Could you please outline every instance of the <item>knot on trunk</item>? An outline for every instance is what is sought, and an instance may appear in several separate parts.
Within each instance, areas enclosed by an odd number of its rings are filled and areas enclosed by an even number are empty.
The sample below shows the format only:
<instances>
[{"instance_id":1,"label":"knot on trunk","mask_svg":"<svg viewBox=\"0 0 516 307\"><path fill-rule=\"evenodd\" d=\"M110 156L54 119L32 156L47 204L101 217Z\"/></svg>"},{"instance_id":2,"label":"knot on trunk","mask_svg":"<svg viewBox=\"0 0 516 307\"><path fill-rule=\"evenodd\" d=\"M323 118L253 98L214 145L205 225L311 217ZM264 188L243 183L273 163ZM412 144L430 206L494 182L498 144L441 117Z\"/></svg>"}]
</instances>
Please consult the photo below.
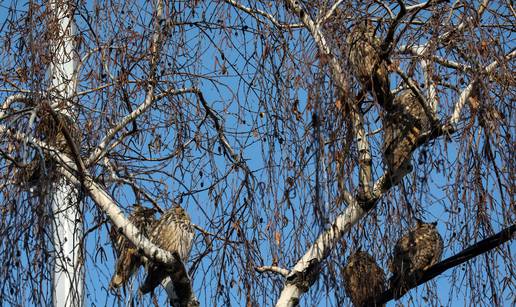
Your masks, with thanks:
<instances>
[{"instance_id":1,"label":"knot on trunk","mask_svg":"<svg viewBox=\"0 0 516 307\"><path fill-rule=\"evenodd\" d=\"M320 263L318 259L310 259L309 264L304 271L295 271L290 274L287 278L286 283L295 285L298 288L304 293L306 293L312 285L316 282L320 272Z\"/></svg>"}]
</instances>

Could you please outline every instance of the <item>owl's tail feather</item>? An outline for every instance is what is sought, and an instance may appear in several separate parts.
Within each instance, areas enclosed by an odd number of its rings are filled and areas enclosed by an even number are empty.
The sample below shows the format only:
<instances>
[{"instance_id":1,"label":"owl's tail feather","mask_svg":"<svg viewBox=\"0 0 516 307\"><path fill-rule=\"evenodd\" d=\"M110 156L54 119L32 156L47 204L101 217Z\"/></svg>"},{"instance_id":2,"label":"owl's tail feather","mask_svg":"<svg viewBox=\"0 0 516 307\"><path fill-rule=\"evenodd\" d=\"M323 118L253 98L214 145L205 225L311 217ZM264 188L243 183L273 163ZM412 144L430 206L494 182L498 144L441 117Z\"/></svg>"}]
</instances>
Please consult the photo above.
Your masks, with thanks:
<instances>
[{"instance_id":1,"label":"owl's tail feather","mask_svg":"<svg viewBox=\"0 0 516 307\"><path fill-rule=\"evenodd\" d=\"M134 249L130 248L122 251L120 256L117 260L115 271L110 283L110 289L116 289L126 284L134 273L136 272L142 263L140 256L136 253Z\"/></svg>"},{"instance_id":2,"label":"owl's tail feather","mask_svg":"<svg viewBox=\"0 0 516 307\"><path fill-rule=\"evenodd\" d=\"M400 298L404 293L402 285L402 279L400 275L396 274L394 274L389 280L390 287L394 290L394 297L396 300Z\"/></svg>"},{"instance_id":3,"label":"owl's tail feather","mask_svg":"<svg viewBox=\"0 0 516 307\"><path fill-rule=\"evenodd\" d=\"M147 275L144 282L140 287L139 289L143 295L150 292L154 290L161 282L166 276L167 274L166 270L162 267L154 264L151 264L147 272Z\"/></svg>"},{"instance_id":4,"label":"owl's tail feather","mask_svg":"<svg viewBox=\"0 0 516 307\"><path fill-rule=\"evenodd\" d=\"M177 300L171 302L173 306L188 307L195 307L200 305L196 298L193 292L192 287L191 280L186 269L184 265L180 262L176 269L170 276L177 296Z\"/></svg>"}]
</instances>

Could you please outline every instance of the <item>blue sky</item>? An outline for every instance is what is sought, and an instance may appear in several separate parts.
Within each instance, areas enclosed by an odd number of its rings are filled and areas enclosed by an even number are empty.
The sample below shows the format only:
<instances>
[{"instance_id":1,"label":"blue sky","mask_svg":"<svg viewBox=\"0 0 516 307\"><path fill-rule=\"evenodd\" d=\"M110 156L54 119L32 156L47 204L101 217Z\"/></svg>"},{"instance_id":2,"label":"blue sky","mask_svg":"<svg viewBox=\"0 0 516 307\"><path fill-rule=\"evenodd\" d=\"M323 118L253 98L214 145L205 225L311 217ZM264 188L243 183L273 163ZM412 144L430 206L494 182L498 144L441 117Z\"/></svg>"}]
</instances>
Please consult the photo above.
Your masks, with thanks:
<instances>
[{"instance_id":1,"label":"blue sky","mask_svg":"<svg viewBox=\"0 0 516 307\"><path fill-rule=\"evenodd\" d=\"M158 122L174 121L172 128L165 126L157 129L165 145L161 155L171 153L182 137L193 140L197 128L202 138L197 147L193 141L181 158L177 157L163 165L168 174L156 173L150 177L157 182L141 179L142 185L152 191L156 184L171 197L161 193L157 199L161 206L169 207L172 200L191 190L197 191L184 196L182 203L191 215L193 222L213 233L218 230L207 221L212 217L219 219L218 224L231 240L239 240L238 232L228 216L232 214L249 223L240 225L247 238L258 241L252 250L237 249L213 239L214 252L200 262L194 273L194 287L200 299L208 305L229 302L233 305L245 305L244 284L241 278L250 264L267 265L277 260L280 266L291 267L326 226L315 214L321 209L324 217L331 220L344 209L344 204L336 205L335 164L330 154L344 150L340 144L330 144L324 148L324 165L315 165L317 136L311 126L314 102L321 104L320 114L329 118L320 135L326 141L336 129L331 112L335 98L326 69L321 68L314 59L315 45L306 31L280 35L253 20L244 14L232 11L227 17L216 4L206 4L206 22L236 26L227 34L218 30L199 30L192 26L185 34L174 33L165 60L172 63L170 69L163 63L166 76L162 79L176 81L175 86L198 86L211 106L219 115L234 149L240 153L256 176L257 189L252 205L241 208L247 193L235 193L243 179L243 172L231 171L231 163L218 151L219 143L210 118L201 125L202 114L193 97L164 100L149 114ZM471 230L475 216L456 216L456 208L466 206L463 210L474 210L474 193L458 193L468 199L461 202L453 193L456 188L445 186L457 179L465 165L452 162L468 158L462 149L442 138L429 146L431 159L447 157L449 169L434 170L426 181L415 176L404 181L404 197L400 197L400 186L395 194L384 197L377 209L355 227L325 264L324 274L329 275L358 244L372 249L384 270L391 246L383 246L380 240L401 234L401 227L406 228L410 222L406 211L409 203L416 214L430 221L439 221L439 229L446 241L444 259L466 247L452 237L454 231L462 230L470 245L484 237L483 229ZM125 306L130 300L119 302L106 290L114 265L113 255L105 226L87 236L86 306ZM431 282L436 284L439 301L437 305L464 306L474 305L470 300L467 284L461 273L456 280L448 271ZM337 284L318 282L307 295L323 306L337 305L335 294L343 290ZM255 276L256 285L269 287L258 299L259 304L270 304L277 296L283 279L268 274ZM132 6L111 8L118 13L112 21L122 15L124 28L131 23L130 15L143 24L150 24L149 8L140 4ZM500 195L490 174L491 168L485 168L484 184L493 194L493 232L500 231L503 223ZM112 37L114 46L131 37L112 31L121 25L105 23L96 34L101 41L106 42ZM127 186L112 185L109 189L115 199L125 208L136 201L134 195ZM426 284L412 291L400 301L405 305L425 305ZM148 144L153 140L148 132L134 139L129 147L150 156ZM93 110L113 97L107 89L105 96L85 95L80 101ZM314 183L317 172L322 182L330 181L322 191L321 199L322 209L314 205ZM89 44L95 39L84 22L86 9L82 8L77 21ZM86 227L93 227L98 220L97 208L87 202ZM290 108L294 99L299 99L300 120L282 120L280 116L294 112ZM192 255L197 260L208 245L199 233ZM285 64L286 59L311 55L306 58L313 61L301 67ZM482 271L483 262L475 260L455 270ZM367 128L371 131L378 127L377 113L371 111ZM221 275L232 290L217 292L218 279ZM508 274L502 258L497 256L493 261L501 268L499 275ZM184 79L178 73L205 74L205 78ZM253 28L260 28L266 35L256 41L252 35ZM167 107L184 103L178 110L185 112L175 116ZM391 216L398 209L404 213L402 220L390 221ZM381 156L376 145L373 150L375 165L380 165ZM83 109L80 118L86 121L95 112ZM514 241L501 248L514 256ZM509 305L515 298L505 291L502 301ZM105 121L100 121L101 125L97 127L100 138L108 125ZM142 101L142 91L132 98L134 105ZM227 178L209 190L208 186L227 174ZM444 105L450 106L456 95L449 94ZM507 39L508 51L515 46L510 34ZM412 187L427 189L426 193L410 192ZM273 58L261 56L266 52L278 52ZM192 50L199 55L197 62L190 59ZM82 91L92 86L86 81L80 84ZM288 177L295 180L294 188L288 188ZM194 20L200 21L202 10L198 10ZM355 179L347 182L348 187L357 186ZM1 9L0 16L4 21L7 10ZM123 103L117 99L111 112ZM178 127L187 127L192 130L181 133ZM416 162L422 153L418 150L413 156ZM141 77L142 68L136 68L133 72ZM381 166L377 166L375 176L382 173ZM372 137L372 144L378 144L379 137ZM453 285L460 291L449 294ZM88 13L93 14L92 6L88 3ZM2 1L2 8L13 3ZM448 171L454 174L451 179L446 177ZM18 3L19 8L24 10L24 3ZM146 47L144 42L134 49ZM487 285L485 298L490 296ZM113 65L113 73L117 73L117 66ZM178 46L180 38L185 47ZM453 76L450 82L459 82ZM212 149L213 155L204 155ZM484 143L479 133L480 145ZM351 174L356 179L355 168ZM142 29L135 25L135 32ZM95 60L90 65L95 69ZM487 300L476 304L486 304Z\"/></svg>"}]
</instances>

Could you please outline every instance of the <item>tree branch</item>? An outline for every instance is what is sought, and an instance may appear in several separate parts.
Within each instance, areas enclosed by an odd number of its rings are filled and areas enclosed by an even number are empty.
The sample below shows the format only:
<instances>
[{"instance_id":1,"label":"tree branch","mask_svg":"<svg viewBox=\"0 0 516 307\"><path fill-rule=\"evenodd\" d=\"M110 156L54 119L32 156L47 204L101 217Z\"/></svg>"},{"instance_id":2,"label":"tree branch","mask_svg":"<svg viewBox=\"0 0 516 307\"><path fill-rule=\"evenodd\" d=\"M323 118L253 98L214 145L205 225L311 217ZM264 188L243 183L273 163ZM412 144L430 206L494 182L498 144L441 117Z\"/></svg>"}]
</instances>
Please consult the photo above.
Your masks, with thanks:
<instances>
[{"instance_id":1,"label":"tree branch","mask_svg":"<svg viewBox=\"0 0 516 307\"><path fill-rule=\"evenodd\" d=\"M301 295L308 290L306 287L301 287L296 281L305 279L303 277L307 272L312 263L319 263L326 258L329 253L336 245L342 236L346 232L363 217L366 213L359 204L356 202L346 208L344 212L338 216L329 229L322 233L304 255L296 264L290 273L276 305L277 307L286 306L297 306Z\"/></svg>"},{"instance_id":2,"label":"tree branch","mask_svg":"<svg viewBox=\"0 0 516 307\"><path fill-rule=\"evenodd\" d=\"M424 56L428 56L428 60L431 60L445 67L455 69L462 71L466 71L472 69L472 67L468 65L450 60L436 55L427 55L425 54L427 47L424 45L415 45L406 46L406 45L399 48L398 52L402 54L408 54L421 57Z\"/></svg>"},{"instance_id":3,"label":"tree branch","mask_svg":"<svg viewBox=\"0 0 516 307\"><path fill-rule=\"evenodd\" d=\"M372 180L372 161L369 143L368 141L367 134L364 127L364 123L363 116L360 110L352 110L351 114L353 122L354 132L357 143L358 154L359 172L359 198L362 199L367 198L371 192Z\"/></svg>"},{"instance_id":4,"label":"tree branch","mask_svg":"<svg viewBox=\"0 0 516 307\"><path fill-rule=\"evenodd\" d=\"M90 156L85 163L87 167L99 160L106 152L106 148L115 135L119 131L129 123L148 109L155 101L154 93L157 83L156 73L159 61L163 40L164 25L163 12L163 0L158 0L156 6L156 16L154 22L154 32L152 36L150 48L151 52L150 64L148 77L147 90L144 101L139 107L128 115L117 125L108 131L108 132L96 149Z\"/></svg>"},{"instance_id":5,"label":"tree branch","mask_svg":"<svg viewBox=\"0 0 516 307\"><path fill-rule=\"evenodd\" d=\"M451 125L455 125L458 123L462 109L470 96L478 80L473 80L462 92L459 98L454 107L454 110L451 117L449 121ZM495 68L497 68L501 61L498 60L493 62L486 67L483 72L484 73L488 74L494 71ZM512 52L506 55L503 59L506 60L510 60L516 56L516 50L513 50Z\"/></svg>"},{"instance_id":6,"label":"tree branch","mask_svg":"<svg viewBox=\"0 0 516 307\"><path fill-rule=\"evenodd\" d=\"M412 282L407 284L405 289L400 293L395 293L400 290L391 288L377 296L370 306L380 306L393 299L398 299L408 292L410 290L432 279L450 269L468 261L473 258L491 250L512 239L516 231L516 224L513 225L504 229L498 233L476 243L465 249L461 252L442 261L427 269L420 278Z\"/></svg>"},{"instance_id":7,"label":"tree branch","mask_svg":"<svg viewBox=\"0 0 516 307\"><path fill-rule=\"evenodd\" d=\"M273 25L279 28L291 29L303 26L299 24L286 24L279 21L273 16L272 15L268 13L258 9L254 9L247 7L240 3L234 0L224 0L224 1L237 9L247 13L258 21L263 22L261 19L256 16L256 15L260 15L264 17L270 21Z\"/></svg>"},{"instance_id":8,"label":"tree branch","mask_svg":"<svg viewBox=\"0 0 516 307\"><path fill-rule=\"evenodd\" d=\"M9 109L11 105L12 104L18 102L22 102L29 105L32 100L31 96L26 94L20 93L19 93L7 97L4 102L1 108L0 109L0 120L2 120L5 118L7 109Z\"/></svg>"},{"instance_id":9,"label":"tree branch","mask_svg":"<svg viewBox=\"0 0 516 307\"><path fill-rule=\"evenodd\" d=\"M347 92L347 83L344 77L344 73L342 67L337 59L334 54L332 54L331 50L321 30L320 25L318 25L311 19L309 14L300 6L298 1L292 0L287 0L287 7L300 18L302 22L310 33L314 39L318 47L320 53L328 57L329 61L328 61L332 78L335 84L342 93Z\"/></svg>"},{"instance_id":10,"label":"tree branch","mask_svg":"<svg viewBox=\"0 0 516 307\"><path fill-rule=\"evenodd\" d=\"M319 18L318 17L317 23L316 21L317 26L324 25L325 22L336 12L338 8L344 1L343 0L339 0L335 2L326 13Z\"/></svg>"},{"instance_id":11,"label":"tree branch","mask_svg":"<svg viewBox=\"0 0 516 307\"><path fill-rule=\"evenodd\" d=\"M405 5L402 0L397 0L400 7L397 15L395 19L391 24L387 32L387 34L384 40L380 46L380 57L381 61L386 60L392 51L394 45L394 35L397 28L399 24L407 12ZM375 64L379 66L379 63Z\"/></svg>"},{"instance_id":12,"label":"tree branch","mask_svg":"<svg viewBox=\"0 0 516 307\"><path fill-rule=\"evenodd\" d=\"M176 267L180 265L184 265L178 255L162 249L149 240L133 223L126 218L112 197L99 185L95 181L86 168L79 176L75 162L69 157L61 152L57 149L43 142L33 138L23 133L13 131L0 124L0 133L4 133L13 137L19 140L26 140L30 143L43 149L53 159L62 165L58 170L69 182L79 188L83 188L101 209L110 219L115 226L125 235L128 240L132 243L150 260L161 263L165 266ZM191 299L196 300L195 294Z\"/></svg>"},{"instance_id":13,"label":"tree branch","mask_svg":"<svg viewBox=\"0 0 516 307\"><path fill-rule=\"evenodd\" d=\"M345 193L349 205L342 214L337 217L329 229L320 234L314 243L298 261L290 272L286 279L284 287L275 306L295 306L299 301L300 296L317 280L320 264L328 255L345 233L362 218L366 215L367 211L375 205L377 199L373 199L371 171L371 157L367 135L363 126L363 118L357 105L350 105L350 114L354 127L354 133L359 155L359 166L361 191L359 192L360 203L349 193ZM321 54L327 57L331 75L339 93L342 97L346 96L348 86L342 67L330 48L321 30L320 25L315 23L299 4L299 2L292 0L287 0L287 7L299 17L314 39Z\"/></svg>"},{"instance_id":14,"label":"tree branch","mask_svg":"<svg viewBox=\"0 0 516 307\"><path fill-rule=\"evenodd\" d=\"M289 271L286 269L280 267L274 266L258 266L260 267L255 267L255 270L260 273L271 272L279 274L285 277L286 277L289 275Z\"/></svg>"},{"instance_id":15,"label":"tree branch","mask_svg":"<svg viewBox=\"0 0 516 307\"><path fill-rule=\"evenodd\" d=\"M118 132L124 128L128 124L133 121L139 116L149 109L153 104L156 100L154 99L154 95L148 94L142 104L132 112L124 117L119 123L108 131L106 135L99 144L95 150L85 162L86 167L88 167L95 163L100 159L106 154L108 145ZM191 93L195 92L195 88L182 88L169 93L167 95L178 95L187 93Z\"/></svg>"}]
</instances>

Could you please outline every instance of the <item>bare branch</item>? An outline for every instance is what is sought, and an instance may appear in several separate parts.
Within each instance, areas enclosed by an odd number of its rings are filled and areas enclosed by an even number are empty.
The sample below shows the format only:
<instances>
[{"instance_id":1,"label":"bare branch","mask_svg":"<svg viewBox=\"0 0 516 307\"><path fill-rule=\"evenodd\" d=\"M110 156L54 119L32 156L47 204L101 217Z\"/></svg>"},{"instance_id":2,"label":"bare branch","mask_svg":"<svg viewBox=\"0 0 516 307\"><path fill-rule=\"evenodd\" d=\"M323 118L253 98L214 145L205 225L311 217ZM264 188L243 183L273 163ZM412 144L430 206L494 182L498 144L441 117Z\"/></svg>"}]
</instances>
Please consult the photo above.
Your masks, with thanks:
<instances>
[{"instance_id":1,"label":"bare branch","mask_svg":"<svg viewBox=\"0 0 516 307\"><path fill-rule=\"evenodd\" d=\"M122 130L126 125L133 121L139 116L148 110L152 106L155 101L154 94L148 94L142 104L132 112L124 117L119 123L108 131L106 135L101 141L95 150L85 162L85 165L88 167L95 163L100 159L108 152L107 147L108 145L118 132ZM182 88L166 94L169 95L179 95L187 93L193 93L197 90L193 88Z\"/></svg>"},{"instance_id":2,"label":"bare branch","mask_svg":"<svg viewBox=\"0 0 516 307\"><path fill-rule=\"evenodd\" d=\"M393 299L399 298L405 294L411 289L415 288L420 285L425 283L452 268L464 263L505 243L510 240L514 239L514 235L516 231L516 223L511 226L504 229L498 233L474 244L457 254L446 259L432 266L425 271L421 277L406 284L406 288L400 293L396 293L398 289L391 288L378 296L372 305L377 306L384 304Z\"/></svg>"},{"instance_id":3,"label":"bare branch","mask_svg":"<svg viewBox=\"0 0 516 307\"><path fill-rule=\"evenodd\" d=\"M399 24L407 12L405 5L402 0L397 0L400 7L398 13L396 17L392 22L388 30L384 40L380 46L380 57L383 61L387 59L391 53L395 45L394 39L394 35ZM377 66L381 63L376 63Z\"/></svg>"},{"instance_id":4,"label":"bare branch","mask_svg":"<svg viewBox=\"0 0 516 307\"><path fill-rule=\"evenodd\" d=\"M343 235L345 233L362 218L367 214L358 203L354 202L348 206L342 214L338 216L331 226L326 231L322 233L304 255L296 264L289 274L286 283L276 304L277 307L284 306L295 306L299 301L300 297L307 289L296 283L296 279L303 279L296 276L304 275L306 270L315 263L320 263L336 245Z\"/></svg>"},{"instance_id":5,"label":"bare branch","mask_svg":"<svg viewBox=\"0 0 516 307\"><path fill-rule=\"evenodd\" d=\"M333 4L327 12L316 21L317 26L324 25L325 22L336 12L338 8L344 1L342 0L338 0Z\"/></svg>"},{"instance_id":6,"label":"bare branch","mask_svg":"<svg viewBox=\"0 0 516 307\"><path fill-rule=\"evenodd\" d=\"M22 102L29 105L32 100L32 98L28 95L21 93L19 94L15 94L8 97L7 97L2 106L0 110L0 121L4 119L5 119L6 112L10 107L13 103L20 102Z\"/></svg>"},{"instance_id":7,"label":"bare branch","mask_svg":"<svg viewBox=\"0 0 516 307\"><path fill-rule=\"evenodd\" d=\"M428 59L433 61L445 67L450 68L456 69L462 71L466 71L471 69L471 67L467 65L460 63L434 55L430 55ZM425 53L427 47L419 46L401 46L398 51L401 53L406 53L421 57L423 56L427 56Z\"/></svg>"},{"instance_id":8,"label":"bare branch","mask_svg":"<svg viewBox=\"0 0 516 307\"><path fill-rule=\"evenodd\" d=\"M475 79L463 90L458 100L455 104L454 110L449 121L450 125L455 125L459 122L460 114L466 102L470 96L473 91L475 86L476 86L477 80ZM500 63L499 60L491 63L484 69L483 73L488 74L492 73L497 67ZM504 57L504 60L510 60L516 57L516 49Z\"/></svg>"},{"instance_id":9,"label":"bare branch","mask_svg":"<svg viewBox=\"0 0 516 307\"><path fill-rule=\"evenodd\" d=\"M301 24L286 24L279 21L276 18L270 14L261 10L257 9L252 9L243 5L240 3L236 1L232 0L223 0L227 3L233 6L238 9L247 13L254 18L259 21L262 22L256 15L260 15L266 18L276 26L276 27L281 28L287 29L303 27L302 26Z\"/></svg>"},{"instance_id":10,"label":"bare branch","mask_svg":"<svg viewBox=\"0 0 516 307\"><path fill-rule=\"evenodd\" d=\"M255 267L255 270L260 273L270 272L282 275L282 276L286 277L289 275L289 271L283 268L282 268L275 266L261 266L259 267Z\"/></svg>"},{"instance_id":11,"label":"bare branch","mask_svg":"<svg viewBox=\"0 0 516 307\"><path fill-rule=\"evenodd\" d=\"M331 74L334 82L338 88L341 93L347 93L347 83L344 77L344 73L340 64L334 54L332 54L331 49L328 44L326 39L322 33L319 25L315 24L315 22L311 19L309 14L301 7L297 1L291 0L287 0L287 6L299 17L314 39L316 43L321 54L325 55L329 58L329 62Z\"/></svg>"},{"instance_id":12,"label":"bare branch","mask_svg":"<svg viewBox=\"0 0 516 307\"><path fill-rule=\"evenodd\" d=\"M359 110L355 110L357 111L352 112L353 124L354 126L359 156L359 193L365 194L359 197L364 198L364 195L368 195L371 193L372 179L372 160L368 141L366 132L364 127L364 123L363 116Z\"/></svg>"},{"instance_id":13,"label":"bare branch","mask_svg":"<svg viewBox=\"0 0 516 307\"><path fill-rule=\"evenodd\" d=\"M216 129L221 143L222 144L227 157L237 166L242 168L246 172L247 178L253 178L252 172L245 161L241 156L234 151L226 137L223 126L220 124L219 119L212 109L209 106L200 90L195 89L195 93L196 93L208 116L211 118L214 123Z\"/></svg>"},{"instance_id":14,"label":"bare branch","mask_svg":"<svg viewBox=\"0 0 516 307\"><path fill-rule=\"evenodd\" d=\"M143 251L144 255L150 259L162 263L167 266L174 266L180 259L175 255L157 246L153 243L130 221L126 218L115 201L112 198L100 185L96 183L86 169L80 176L74 162L70 157L68 157L55 148L22 133L18 132L13 132L3 125L0 125L0 133L5 133L19 140L28 139L29 142L44 149L51 157L60 162L63 167L57 169L70 182L78 188L83 188L114 224L127 238L133 244Z\"/></svg>"}]
</instances>

